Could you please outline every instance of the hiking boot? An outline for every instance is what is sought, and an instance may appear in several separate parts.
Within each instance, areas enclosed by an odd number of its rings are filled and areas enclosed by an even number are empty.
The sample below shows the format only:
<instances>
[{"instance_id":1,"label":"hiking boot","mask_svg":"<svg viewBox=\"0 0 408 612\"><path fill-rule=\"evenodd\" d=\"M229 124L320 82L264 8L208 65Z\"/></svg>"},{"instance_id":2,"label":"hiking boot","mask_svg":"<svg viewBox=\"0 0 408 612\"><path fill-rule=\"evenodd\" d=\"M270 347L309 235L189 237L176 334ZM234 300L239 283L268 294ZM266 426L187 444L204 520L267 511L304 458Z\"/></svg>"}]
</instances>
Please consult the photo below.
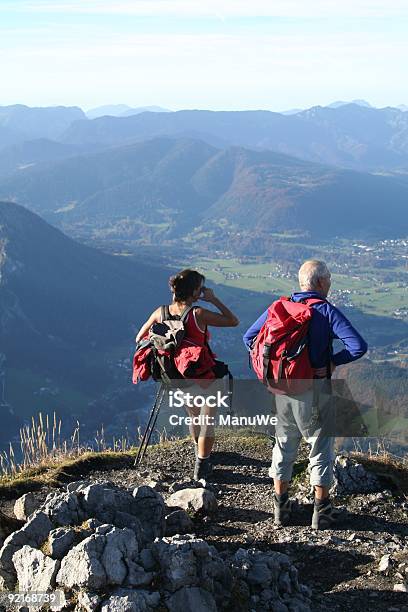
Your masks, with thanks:
<instances>
[{"instance_id":1,"label":"hiking boot","mask_svg":"<svg viewBox=\"0 0 408 612\"><path fill-rule=\"evenodd\" d=\"M334 528L337 524L339 522L345 519L347 515L347 511L342 508L338 508L334 507L329 498L321 504L314 504L311 528L318 530L319 529Z\"/></svg>"},{"instance_id":2,"label":"hiking boot","mask_svg":"<svg viewBox=\"0 0 408 612\"><path fill-rule=\"evenodd\" d=\"M199 458L197 455L196 459L193 479L197 481L203 479L207 479L210 474L211 474L213 469L210 457L204 458Z\"/></svg>"},{"instance_id":3,"label":"hiking boot","mask_svg":"<svg viewBox=\"0 0 408 612\"><path fill-rule=\"evenodd\" d=\"M288 525L290 522L291 516L296 504L296 501L290 499L286 496L283 501L278 499L274 494L274 524L280 527Z\"/></svg>"}]
</instances>

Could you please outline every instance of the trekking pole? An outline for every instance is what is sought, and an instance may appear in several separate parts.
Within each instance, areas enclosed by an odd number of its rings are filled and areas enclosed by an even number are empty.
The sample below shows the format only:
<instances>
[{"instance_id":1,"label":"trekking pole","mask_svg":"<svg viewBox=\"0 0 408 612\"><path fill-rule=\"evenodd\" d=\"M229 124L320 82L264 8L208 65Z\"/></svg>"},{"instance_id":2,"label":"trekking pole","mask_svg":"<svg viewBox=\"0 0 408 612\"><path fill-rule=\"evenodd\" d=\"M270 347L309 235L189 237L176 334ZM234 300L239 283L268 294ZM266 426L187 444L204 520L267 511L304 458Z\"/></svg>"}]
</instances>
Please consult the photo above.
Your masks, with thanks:
<instances>
[{"instance_id":1,"label":"trekking pole","mask_svg":"<svg viewBox=\"0 0 408 612\"><path fill-rule=\"evenodd\" d=\"M136 466L140 465L144 457L153 431L155 426L160 408L164 393L163 394L164 390L161 384L156 395L154 403L142 438L134 464Z\"/></svg>"},{"instance_id":2,"label":"trekking pole","mask_svg":"<svg viewBox=\"0 0 408 612\"><path fill-rule=\"evenodd\" d=\"M141 464L146 452L152 434L155 427L165 393L165 389L162 383L157 392L153 406L149 418L145 431L142 438L134 464L135 468L136 467Z\"/></svg>"},{"instance_id":3,"label":"trekking pole","mask_svg":"<svg viewBox=\"0 0 408 612\"><path fill-rule=\"evenodd\" d=\"M229 416L234 414L233 406L232 401L233 403L233 376L229 370L228 368L227 377L228 375L227 393L229 398L228 403L228 412Z\"/></svg>"}]
</instances>

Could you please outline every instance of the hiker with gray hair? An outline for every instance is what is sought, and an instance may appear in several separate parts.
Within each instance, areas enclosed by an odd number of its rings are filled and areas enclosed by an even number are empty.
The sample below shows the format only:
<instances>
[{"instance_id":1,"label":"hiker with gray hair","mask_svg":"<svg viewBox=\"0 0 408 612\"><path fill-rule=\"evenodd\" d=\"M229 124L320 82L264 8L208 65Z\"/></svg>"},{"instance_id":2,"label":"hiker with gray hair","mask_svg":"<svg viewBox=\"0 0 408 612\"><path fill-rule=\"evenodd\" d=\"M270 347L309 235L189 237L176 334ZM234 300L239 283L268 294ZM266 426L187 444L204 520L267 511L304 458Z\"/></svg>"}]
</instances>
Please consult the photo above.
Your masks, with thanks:
<instances>
[{"instance_id":1,"label":"hiker with gray hair","mask_svg":"<svg viewBox=\"0 0 408 612\"><path fill-rule=\"evenodd\" d=\"M332 526L341 518L340 512L332 505L329 495L333 477L334 449L335 437L326 435L311 427L315 413L313 409L316 401L315 386L299 394L275 394L278 419L270 473L274 480L274 510L275 524L280 526L289 524L294 503L288 498L288 489L300 442L303 437L310 446L309 460L310 474L310 482L314 489L314 507L312 521L312 527L317 529ZM367 344L350 322L341 312L326 299L331 285L331 274L325 262L317 260L308 260L303 263L299 270L299 278L300 292L293 293L290 298L280 298L289 303L309 304L312 311L309 315L306 344L312 379L329 379L336 366L354 361L363 356L367 350ZM243 340L249 351L253 348L259 333L268 319L268 308L245 333ZM343 349L334 354L332 345L335 338L343 342Z\"/></svg>"}]
</instances>

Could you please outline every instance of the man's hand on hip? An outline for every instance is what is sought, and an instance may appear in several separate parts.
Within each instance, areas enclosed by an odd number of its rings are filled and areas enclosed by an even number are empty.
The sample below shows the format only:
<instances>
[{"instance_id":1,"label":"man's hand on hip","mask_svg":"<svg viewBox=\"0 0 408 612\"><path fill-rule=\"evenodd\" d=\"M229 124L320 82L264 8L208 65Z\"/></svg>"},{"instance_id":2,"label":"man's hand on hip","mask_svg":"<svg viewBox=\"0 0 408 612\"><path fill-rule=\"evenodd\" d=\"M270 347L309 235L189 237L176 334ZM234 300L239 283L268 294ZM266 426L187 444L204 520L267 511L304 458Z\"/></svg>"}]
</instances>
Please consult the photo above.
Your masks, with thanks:
<instances>
[{"instance_id":1,"label":"man's hand on hip","mask_svg":"<svg viewBox=\"0 0 408 612\"><path fill-rule=\"evenodd\" d=\"M314 368L314 376L320 378L325 378L327 375L327 366L323 366L325 367L318 368ZM332 361L330 365L331 370L331 374L333 373L336 368L336 366Z\"/></svg>"}]
</instances>

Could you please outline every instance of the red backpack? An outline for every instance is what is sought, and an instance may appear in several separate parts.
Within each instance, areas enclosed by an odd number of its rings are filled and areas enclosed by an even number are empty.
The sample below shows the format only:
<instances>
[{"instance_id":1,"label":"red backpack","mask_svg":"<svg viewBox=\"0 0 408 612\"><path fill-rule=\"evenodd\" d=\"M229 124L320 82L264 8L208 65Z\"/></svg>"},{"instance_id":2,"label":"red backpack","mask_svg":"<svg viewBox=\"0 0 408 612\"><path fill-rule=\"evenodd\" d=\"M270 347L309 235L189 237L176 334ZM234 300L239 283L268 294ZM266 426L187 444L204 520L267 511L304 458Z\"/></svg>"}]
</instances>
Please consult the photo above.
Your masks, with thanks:
<instances>
[{"instance_id":1,"label":"red backpack","mask_svg":"<svg viewBox=\"0 0 408 612\"><path fill-rule=\"evenodd\" d=\"M258 378L274 393L286 393L299 394L311 387L314 374L309 358L308 343L308 329L313 312L312 305L326 300L311 298L296 302L292 301L289 297L281 297L269 307L267 318L252 345L250 355L253 368Z\"/></svg>"},{"instance_id":2,"label":"red backpack","mask_svg":"<svg viewBox=\"0 0 408 612\"><path fill-rule=\"evenodd\" d=\"M136 349L133 359L133 375L132 379L134 384L147 380L151 377L155 380L169 385L173 379L203 379L210 380L230 375L227 365L221 361L217 360L208 343L208 334L206 329L205 335L206 339L204 345L197 344L186 336L186 325L188 317L194 311L194 306L187 307L181 315L171 315L168 305L162 307L161 323L154 323L146 336L137 343Z\"/></svg>"}]
</instances>

